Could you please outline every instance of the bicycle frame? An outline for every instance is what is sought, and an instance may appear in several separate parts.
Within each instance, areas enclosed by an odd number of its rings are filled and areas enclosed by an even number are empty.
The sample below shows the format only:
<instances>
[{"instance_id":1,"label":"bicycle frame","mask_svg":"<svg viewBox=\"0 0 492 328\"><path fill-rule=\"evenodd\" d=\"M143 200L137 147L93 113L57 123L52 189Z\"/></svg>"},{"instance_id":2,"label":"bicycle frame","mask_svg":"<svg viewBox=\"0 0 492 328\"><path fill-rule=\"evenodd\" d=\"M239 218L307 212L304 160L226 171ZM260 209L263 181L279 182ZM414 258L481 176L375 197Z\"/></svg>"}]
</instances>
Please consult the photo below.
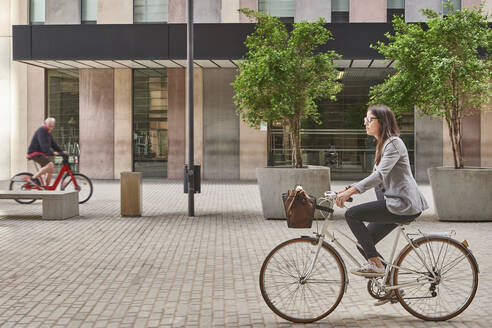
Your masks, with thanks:
<instances>
[{"instance_id":1,"label":"bicycle frame","mask_svg":"<svg viewBox=\"0 0 492 328\"><path fill-rule=\"evenodd\" d=\"M70 168L68 163L63 163L63 164L55 180L51 186L48 186L44 184L44 180L40 177L43 184L42 188L38 187L28 183L25 184L26 189L43 190L47 190L51 191L56 190L57 187L63 177L64 177L65 173L69 173L68 174L71 178L75 188L77 189L79 188L77 184L77 182Z\"/></svg>"},{"instance_id":2,"label":"bicycle frame","mask_svg":"<svg viewBox=\"0 0 492 328\"><path fill-rule=\"evenodd\" d=\"M334 233L328 231L328 225L333 213L329 213L331 214L324 220L320 235L317 233L319 240L317 245L317 249L307 273L301 281L305 281L309 278L314 268L316 261L325 238L325 237L345 254L356 266L360 266L359 262L337 239ZM416 249L411 240L408 236L403 226L402 225L398 225L395 238L391 252L390 257L388 261L383 261L386 265L385 273L383 277L382 281L390 281L389 278L393 268L397 268L400 270L410 271L416 273L416 271L394 265L394 260L396 251L401 234L412 248ZM398 285L385 286L386 290L392 290L404 287L419 285L423 283L418 280L417 281ZM429 267L424 258L416 251L417 255L427 270L432 274L434 282L438 279L435 273ZM338 232L344 236L355 245L360 247L357 241L351 238L341 231L337 229L334 230ZM425 279L425 282L428 282L430 277L422 275Z\"/></svg>"}]
</instances>

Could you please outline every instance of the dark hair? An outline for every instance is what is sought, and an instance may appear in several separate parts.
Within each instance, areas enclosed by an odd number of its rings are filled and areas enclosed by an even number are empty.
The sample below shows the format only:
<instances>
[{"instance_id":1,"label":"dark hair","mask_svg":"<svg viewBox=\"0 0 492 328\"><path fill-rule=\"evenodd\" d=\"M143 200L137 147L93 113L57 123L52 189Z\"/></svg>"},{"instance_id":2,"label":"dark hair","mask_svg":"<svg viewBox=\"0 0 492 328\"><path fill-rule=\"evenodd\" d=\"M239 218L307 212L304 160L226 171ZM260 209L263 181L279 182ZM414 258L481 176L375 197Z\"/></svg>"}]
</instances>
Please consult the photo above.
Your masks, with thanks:
<instances>
[{"instance_id":1,"label":"dark hair","mask_svg":"<svg viewBox=\"0 0 492 328\"><path fill-rule=\"evenodd\" d=\"M375 161L376 165L379 165L381 159L382 153L382 148L387 139L394 136L400 136L400 131L398 127L396 119L394 114L388 106L384 105L373 105L369 106L367 110L372 112L372 113L378 120L380 128L377 140L378 140L376 150L376 157Z\"/></svg>"}]
</instances>

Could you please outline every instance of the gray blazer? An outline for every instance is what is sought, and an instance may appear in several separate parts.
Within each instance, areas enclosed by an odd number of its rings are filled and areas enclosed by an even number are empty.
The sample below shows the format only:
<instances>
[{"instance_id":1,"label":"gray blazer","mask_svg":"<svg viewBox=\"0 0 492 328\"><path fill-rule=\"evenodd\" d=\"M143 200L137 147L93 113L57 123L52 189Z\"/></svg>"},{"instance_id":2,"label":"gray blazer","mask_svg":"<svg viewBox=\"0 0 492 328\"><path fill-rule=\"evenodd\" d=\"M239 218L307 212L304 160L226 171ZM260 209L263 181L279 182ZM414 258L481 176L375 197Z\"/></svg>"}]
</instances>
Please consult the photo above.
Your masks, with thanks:
<instances>
[{"instance_id":1,"label":"gray blazer","mask_svg":"<svg viewBox=\"0 0 492 328\"><path fill-rule=\"evenodd\" d=\"M381 199L381 192L383 192L387 208L391 213L399 215L414 215L422 212L429 207L423 195L419 190L412 174L407 148L403 142L399 137L389 137L383 146L383 152L379 165L375 165L372 173L366 178L352 185L361 193L372 188L376 188L377 199Z\"/></svg>"}]
</instances>

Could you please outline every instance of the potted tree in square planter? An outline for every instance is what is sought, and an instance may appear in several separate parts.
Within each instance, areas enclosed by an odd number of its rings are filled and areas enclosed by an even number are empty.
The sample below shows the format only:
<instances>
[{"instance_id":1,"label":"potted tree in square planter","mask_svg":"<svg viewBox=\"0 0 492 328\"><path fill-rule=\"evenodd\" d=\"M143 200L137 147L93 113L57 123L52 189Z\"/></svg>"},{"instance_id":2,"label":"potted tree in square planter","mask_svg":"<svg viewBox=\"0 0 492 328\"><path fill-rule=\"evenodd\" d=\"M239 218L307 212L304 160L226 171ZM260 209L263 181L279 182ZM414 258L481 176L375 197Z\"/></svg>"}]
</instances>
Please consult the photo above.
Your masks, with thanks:
<instances>
[{"instance_id":1,"label":"potted tree in square planter","mask_svg":"<svg viewBox=\"0 0 492 328\"><path fill-rule=\"evenodd\" d=\"M388 60L395 60L397 73L371 90L373 96L372 103L385 103L397 112L418 108L419 114L443 119L447 124L454 160L454 167L437 167L428 169L436 211L440 220L448 221L477 221L492 220L492 168L467 167L463 155L463 120L465 116L480 114L490 102L492 73L492 30L488 25L489 15L483 12L483 4L474 10L463 9L455 11L450 8L448 15L444 16L430 10L423 10L428 19L426 27L420 24L406 24L401 16L393 21L395 33L385 35L390 40L387 44L380 42L374 46Z\"/></svg>"},{"instance_id":2,"label":"potted tree in square planter","mask_svg":"<svg viewBox=\"0 0 492 328\"><path fill-rule=\"evenodd\" d=\"M328 167L303 167L301 140L301 121L307 117L320 121L315 99L333 98L341 90L341 86L336 80L338 75L332 60L340 58L334 51L320 52L318 48L332 38L330 31L325 28L323 19L311 23L305 21L294 24L291 32L278 18L244 8L239 11L257 22L254 32L247 37L245 44L248 50L247 56L239 64L239 73L232 85L234 89L234 102L241 119L253 127L258 128L262 122L281 122L288 132L292 151L292 168L257 168L256 172L262 200L263 215L267 218L286 218L280 195L298 184L302 184L307 191L317 197L330 188L330 171Z\"/></svg>"}]
</instances>

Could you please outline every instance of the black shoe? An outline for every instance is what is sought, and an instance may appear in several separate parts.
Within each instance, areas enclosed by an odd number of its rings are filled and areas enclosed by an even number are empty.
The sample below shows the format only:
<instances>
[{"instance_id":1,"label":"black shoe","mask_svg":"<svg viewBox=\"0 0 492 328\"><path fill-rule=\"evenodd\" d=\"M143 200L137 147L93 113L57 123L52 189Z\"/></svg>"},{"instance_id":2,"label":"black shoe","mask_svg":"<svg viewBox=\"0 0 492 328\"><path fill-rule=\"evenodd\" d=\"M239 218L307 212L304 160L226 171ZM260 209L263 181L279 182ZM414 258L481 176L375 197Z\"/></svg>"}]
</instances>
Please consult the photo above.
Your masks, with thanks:
<instances>
[{"instance_id":1,"label":"black shoe","mask_svg":"<svg viewBox=\"0 0 492 328\"><path fill-rule=\"evenodd\" d=\"M40 182L39 178L32 178L28 180L30 181L29 182L33 185L41 188L42 187L41 180Z\"/></svg>"}]
</instances>

